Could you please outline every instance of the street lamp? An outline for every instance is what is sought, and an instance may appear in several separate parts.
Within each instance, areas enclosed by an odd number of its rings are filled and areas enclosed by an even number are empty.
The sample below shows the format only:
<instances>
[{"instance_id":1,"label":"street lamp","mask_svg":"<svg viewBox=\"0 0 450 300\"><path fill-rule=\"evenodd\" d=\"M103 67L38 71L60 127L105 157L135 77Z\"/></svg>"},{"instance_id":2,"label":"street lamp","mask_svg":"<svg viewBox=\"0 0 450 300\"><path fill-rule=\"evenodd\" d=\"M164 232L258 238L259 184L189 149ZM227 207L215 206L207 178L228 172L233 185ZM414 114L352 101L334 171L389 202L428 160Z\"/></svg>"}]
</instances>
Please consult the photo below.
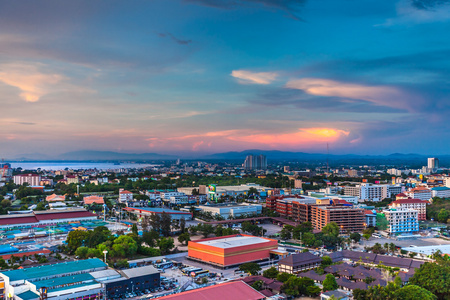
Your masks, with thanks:
<instances>
[{"instance_id":1,"label":"street lamp","mask_svg":"<svg viewBox=\"0 0 450 300\"><path fill-rule=\"evenodd\" d=\"M106 264L106 256L108 252L109 251L105 250L103 251L104 257L104 261Z\"/></svg>"}]
</instances>

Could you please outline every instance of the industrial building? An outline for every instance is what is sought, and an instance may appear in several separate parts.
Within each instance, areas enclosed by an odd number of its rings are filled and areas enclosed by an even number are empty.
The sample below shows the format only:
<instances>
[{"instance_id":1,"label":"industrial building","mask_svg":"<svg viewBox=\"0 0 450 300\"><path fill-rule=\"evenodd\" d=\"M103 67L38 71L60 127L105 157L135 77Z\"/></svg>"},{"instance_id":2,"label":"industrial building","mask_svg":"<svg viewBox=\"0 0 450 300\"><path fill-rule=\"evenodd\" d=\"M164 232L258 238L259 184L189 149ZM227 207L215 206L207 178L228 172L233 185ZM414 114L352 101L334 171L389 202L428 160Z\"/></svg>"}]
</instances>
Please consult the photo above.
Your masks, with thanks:
<instances>
[{"instance_id":1,"label":"industrial building","mask_svg":"<svg viewBox=\"0 0 450 300\"><path fill-rule=\"evenodd\" d=\"M243 263L256 261L267 260L271 257L271 252L278 250L278 241L273 239L240 234L228 236L210 238L193 241L188 242L188 258L194 260L220 267L225 268L239 265ZM279 254L274 252L273 254Z\"/></svg>"},{"instance_id":2,"label":"industrial building","mask_svg":"<svg viewBox=\"0 0 450 300\"><path fill-rule=\"evenodd\" d=\"M45 296L49 299L74 299L78 298L87 299L95 299L95 297L103 295L103 289L101 283L97 282L90 273L106 269L107 265L99 259L91 259L67 262L1 272L0 277L4 279L5 288L4 293L9 299L30 300L40 299L40 295Z\"/></svg>"},{"instance_id":3,"label":"industrial building","mask_svg":"<svg viewBox=\"0 0 450 300\"><path fill-rule=\"evenodd\" d=\"M193 216L190 212L176 210L159 208L141 207L125 207L124 210L137 215L140 218L146 216L150 216L154 214L160 214L165 213L170 215L172 219L180 219L191 220Z\"/></svg>"},{"instance_id":4,"label":"industrial building","mask_svg":"<svg viewBox=\"0 0 450 300\"><path fill-rule=\"evenodd\" d=\"M69 209L65 210L57 210L37 211L33 211L32 213L13 215L4 215L0 216L0 229L8 229L27 228L45 226L52 225L56 225L62 223L85 221L92 220L96 220L98 216L83 209Z\"/></svg>"},{"instance_id":5,"label":"industrial building","mask_svg":"<svg viewBox=\"0 0 450 300\"><path fill-rule=\"evenodd\" d=\"M262 212L262 205L256 204L232 204L228 205L201 205L197 207L204 212L210 212L214 215L219 215L226 219L230 217L237 218L243 215L260 215Z\"/></svg>"},{"instance_id":6,"label":"industrial building","mask_svg":"<svg viewBox=\"0 0 450 300\"><path fill-rule=\"evenodd\" d=\"M80 260L2 272L0 276L4 281L4 294L10 299L26 300L49 299L55 300L96 299L111 299L123 297L126 293L159 287L160 283L160 274L153 266L148 266L118 271L111 269L102 261L97 258L92 259Z\"/></svg>"}]
</instances>

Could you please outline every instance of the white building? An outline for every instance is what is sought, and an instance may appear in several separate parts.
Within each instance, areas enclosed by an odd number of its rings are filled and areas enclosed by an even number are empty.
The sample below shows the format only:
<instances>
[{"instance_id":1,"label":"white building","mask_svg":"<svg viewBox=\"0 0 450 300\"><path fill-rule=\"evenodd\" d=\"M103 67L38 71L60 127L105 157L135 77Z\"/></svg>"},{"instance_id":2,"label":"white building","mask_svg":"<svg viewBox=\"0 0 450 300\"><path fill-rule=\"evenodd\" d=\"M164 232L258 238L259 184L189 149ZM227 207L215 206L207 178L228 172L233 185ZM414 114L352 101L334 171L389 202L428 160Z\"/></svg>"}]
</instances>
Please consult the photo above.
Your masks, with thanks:
<instances>
[{"instance_id":1,"label":"white building","mask_svg":"<svg viewBox=\"0 0 450 300\"><path fill-rule=\"evenodd\" d=\"M224 219L228 219L230 215L235 218L238 218L243 215L258 215L262 213L262 205L256 204L244 204L242 205L219 205L215 206L211 205L200 205L199 208L204 212L210 212L214 215L216 214L221 215Z\"/></svg>"},{"instance_id":2,"label":"white building","mask_svg":"<svg viewBox=\"0 0 450 300\"><path fill-rule=\"evenodd\" d=\"M439 168L439 159L437 158L428 158L427 163L427 164L428 169L432 169L431 170Z\"/></svg>"},{"instance_id":3,"label":"white building","mask_svg":"<svg viewBox=\"0 0 450 300\"><path fill-rule=\"evenodd\" d=\"M423 187L417 187L403 193L410 198L415 199L426 200L430 200L432 197L432 193L430 189Z\"/></svg>"},{"instance_id":4,"label":"white building","mask_svg":"<svg viewBox=\"0 0 450 300\"><path fill-rule=\"evenodd\" d=\"M409 233L418 232L419 230L418 214L418 210L411 209L397 208L392 208L387 210L383 210L383 214L384 213L389 223L389 227L388 230L390 234L403 233Z\"/></svg>"},{"instance_id":5,"label":"white building","mask_svg":"<svg viewBox=\"0 0 450 300\"><path fill-rule=\"evenodd\" d=\"M22 185L26 183L30 186L39 186L41 179L41 175L39 174L18 174L20 175L15 175L13 181L14 179L14 184L18 185Z\"/></svg>"},{"instance_id":6,"label":"white building","mask_svg":"<svg viewBox=\"0 0 450 300\"><path fill-rule=\"evenodd\" d=\"M119 192L119 203L123 203L132 202L133 200L133 193L130 192L126 190L122 189L120 189Z\"/></svg>"},{"instance_id":7,"label":"white building","mask_svg":"<svg viewBox=\"0 0 450 300\"><path fill-rule=\"evenodd\" d=\"M431 193L432 197L449 198L450 198L450 188L448 187L433 187L435 188L431 188Z\"/></svg>"}]
</instances>

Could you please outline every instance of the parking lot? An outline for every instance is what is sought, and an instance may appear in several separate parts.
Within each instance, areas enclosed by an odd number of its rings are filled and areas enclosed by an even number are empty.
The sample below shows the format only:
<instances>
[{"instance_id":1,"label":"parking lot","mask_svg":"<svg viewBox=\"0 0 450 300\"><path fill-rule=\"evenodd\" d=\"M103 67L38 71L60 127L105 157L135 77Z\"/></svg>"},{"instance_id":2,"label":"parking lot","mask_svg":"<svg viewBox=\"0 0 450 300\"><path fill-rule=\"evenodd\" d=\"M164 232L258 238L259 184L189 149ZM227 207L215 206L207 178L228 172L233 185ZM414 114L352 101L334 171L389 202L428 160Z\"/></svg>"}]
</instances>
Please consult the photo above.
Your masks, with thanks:
<instances>
[{"instance_id":1,"label":"parking lot","mask_svg":"<svg viewBox=\"0 0 450 300\"><path fill-rule=\"evenodd\" d=\"M399 240L386 238L376 238L372 237L369 241L361 241L362 246L367 246L371 247L376 243L383 245L386 243L393 243L397 246L402 247L409 247L410 245L419 246L445 245L450 244L450 241L438 238L430 237L413 238L407 239L403 239Z\"/></svg>"}]
</instances>

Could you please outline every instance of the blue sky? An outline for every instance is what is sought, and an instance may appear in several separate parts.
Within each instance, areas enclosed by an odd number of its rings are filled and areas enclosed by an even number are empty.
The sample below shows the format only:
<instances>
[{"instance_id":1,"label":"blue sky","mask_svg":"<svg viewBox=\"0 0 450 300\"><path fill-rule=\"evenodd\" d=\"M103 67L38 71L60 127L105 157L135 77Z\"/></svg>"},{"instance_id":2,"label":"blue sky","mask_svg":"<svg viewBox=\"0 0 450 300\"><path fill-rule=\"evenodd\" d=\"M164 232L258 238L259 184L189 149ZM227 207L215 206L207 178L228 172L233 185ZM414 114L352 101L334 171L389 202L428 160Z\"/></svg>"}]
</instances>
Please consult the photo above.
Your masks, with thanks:
<instances>
[{"instance_id":1,"label":"blue sky","mask_svg":"<svg viewBox=\"0 0 450 300\"><path fill-rule=\"evenodd\" d=\"M56 1L0 1L0 156L37 152L51 154L83 149L141 152L176 153L189 152L208 153L259 148L323 153L328 142L333 153L383 154L395 152L434 154L449 153L447 116L450 110L450 38L450 0L406 0L386 1L361 0L212 0Z\"/></svg>"}]
</instances>

